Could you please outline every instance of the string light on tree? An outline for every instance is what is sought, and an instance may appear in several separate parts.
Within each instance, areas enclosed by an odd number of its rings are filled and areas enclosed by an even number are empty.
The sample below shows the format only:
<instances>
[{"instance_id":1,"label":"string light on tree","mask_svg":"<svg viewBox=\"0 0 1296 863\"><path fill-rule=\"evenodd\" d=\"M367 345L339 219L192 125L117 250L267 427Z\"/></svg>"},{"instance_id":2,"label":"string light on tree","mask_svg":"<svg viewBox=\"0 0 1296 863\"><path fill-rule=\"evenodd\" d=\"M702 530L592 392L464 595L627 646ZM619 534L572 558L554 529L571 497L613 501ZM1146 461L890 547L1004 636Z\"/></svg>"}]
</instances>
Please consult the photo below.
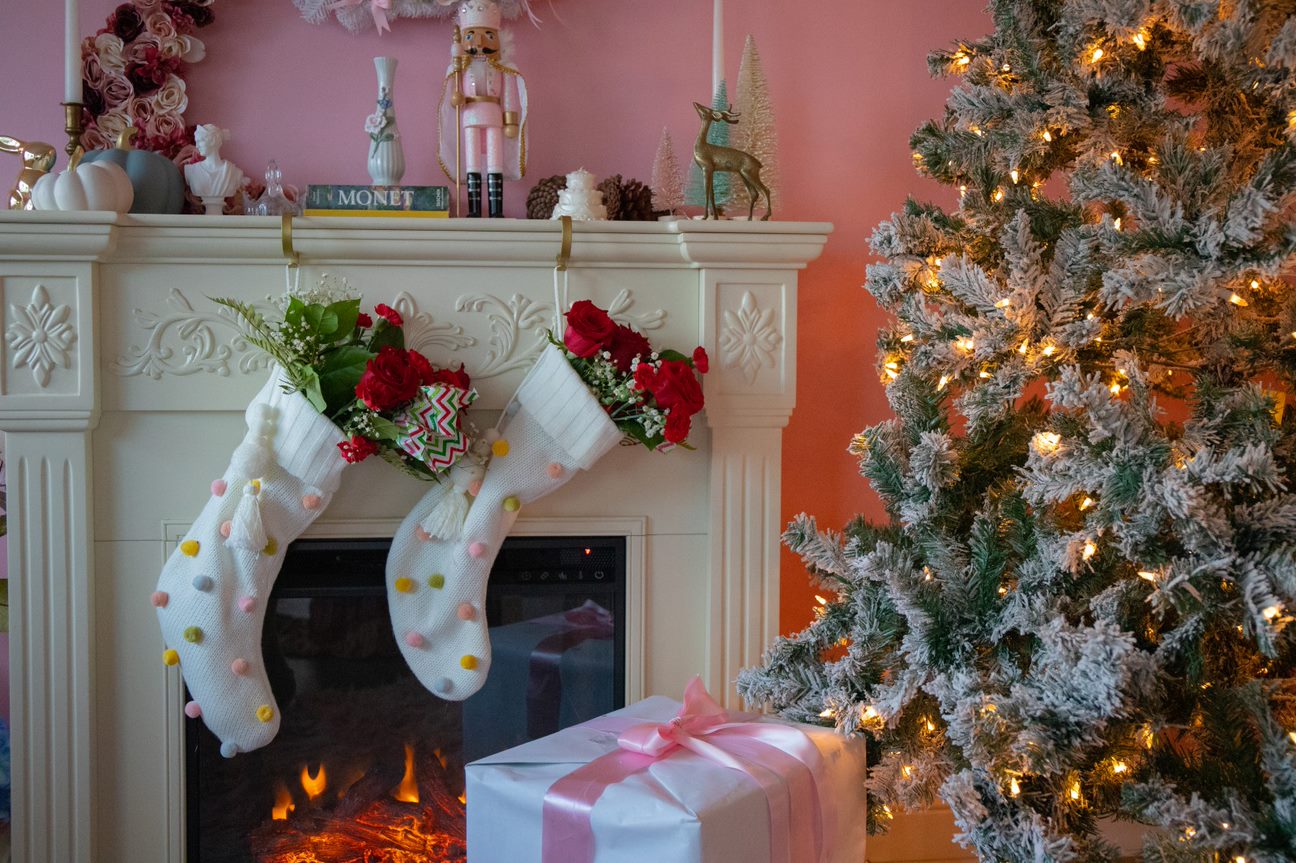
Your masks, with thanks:
<instances>
[{"instance_id":1,"label":"string light on tree","mask_svg":"<svg viewBox=\"0 0 1296 863\"><path fill-rule=\"evenodd\" d=\"M1055 432L1042 431L1036 433L1033 437L1031 443L1032 448L1039 454L1043 456L1047 456L1055 454L1059 449L1061 442L1061 436Z\"/></svg>"}]
</instances>

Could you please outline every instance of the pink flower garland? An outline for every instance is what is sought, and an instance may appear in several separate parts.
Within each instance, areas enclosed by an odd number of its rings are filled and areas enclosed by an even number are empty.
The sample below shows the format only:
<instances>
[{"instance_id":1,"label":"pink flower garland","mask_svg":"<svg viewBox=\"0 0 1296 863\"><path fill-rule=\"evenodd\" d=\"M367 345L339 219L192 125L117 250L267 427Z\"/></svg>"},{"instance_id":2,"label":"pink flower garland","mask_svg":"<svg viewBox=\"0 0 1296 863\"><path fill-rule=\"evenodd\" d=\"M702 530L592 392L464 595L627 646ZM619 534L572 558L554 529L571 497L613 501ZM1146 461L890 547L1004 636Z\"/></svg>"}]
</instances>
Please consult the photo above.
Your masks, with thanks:
<instances>
[{"instance_id":1,"label":"pink flower garland","mask_svg":"<svg viewBox=\"0 0 1296 863\"><path fill-rule=\"evenodd\" d=\"M96 34L82 41L85 129L82 140L85 149L112 148L122 130L133 126L137 131L134 147L159 152L181 166L198 159L193 137L194 127L186 124L183 115L189 103L183 76L188 65L204 59L205 44L193 34L213 21L212 0L131 0L118 6Z\"/></svg>"}]
</instances>

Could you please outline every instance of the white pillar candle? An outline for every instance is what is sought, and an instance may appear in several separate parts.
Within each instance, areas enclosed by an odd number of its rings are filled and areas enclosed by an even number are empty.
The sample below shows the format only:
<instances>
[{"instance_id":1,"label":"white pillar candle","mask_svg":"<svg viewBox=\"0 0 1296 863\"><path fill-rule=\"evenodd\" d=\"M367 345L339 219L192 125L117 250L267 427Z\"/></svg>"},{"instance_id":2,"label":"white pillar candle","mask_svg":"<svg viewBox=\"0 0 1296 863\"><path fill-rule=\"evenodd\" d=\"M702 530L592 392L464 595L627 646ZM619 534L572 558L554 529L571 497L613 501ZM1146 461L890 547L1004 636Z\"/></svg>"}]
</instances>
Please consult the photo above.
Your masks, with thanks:
<instances>
[{"instance_id":1,"label":"white pillar candle","mask_svg":"<svg viewBox=\"0 0 1296 863\"><path fill-rule=\"evenodd\" d=\"M714 0L713 47L713 71L712 90L713 94L717 91L721 82L724 78L723 9L723 0Z\"/></svg>"},{"instance_id":2,"label":"white pillar candle","mask_svg":"<svg viewBox=\"0 0 1296 863\"><path fill-rule=\"evenodd\" d=\"M64 102L82 103L82 83L78 9L78 0L65 0L65 89Z\"/></svg>"}]
</instances>

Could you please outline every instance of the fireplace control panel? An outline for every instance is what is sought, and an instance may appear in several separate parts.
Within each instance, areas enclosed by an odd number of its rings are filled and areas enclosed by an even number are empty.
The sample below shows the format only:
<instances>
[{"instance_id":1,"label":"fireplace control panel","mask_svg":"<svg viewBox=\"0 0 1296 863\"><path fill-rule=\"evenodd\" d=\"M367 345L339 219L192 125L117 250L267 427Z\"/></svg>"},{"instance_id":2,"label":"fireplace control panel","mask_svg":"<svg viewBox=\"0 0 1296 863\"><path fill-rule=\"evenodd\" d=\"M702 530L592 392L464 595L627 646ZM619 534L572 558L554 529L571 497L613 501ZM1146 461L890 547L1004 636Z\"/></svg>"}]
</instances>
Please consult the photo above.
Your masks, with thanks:
<instances>
[{"instance_id":1,"label":"fireplace control panel","mask_svg":"<svg viewBox=\"0 0 1296 863\"><path fill-rule=\"evenodd\" d=\"M550 538L536 541L525 538L511 538L504 546L497 558L491 574L492 582L502 584L556 584L603 583L614 584L621 582L620 561L623 557L621 540L585 539L572 544Z\"/></svg>"}]
</instances>

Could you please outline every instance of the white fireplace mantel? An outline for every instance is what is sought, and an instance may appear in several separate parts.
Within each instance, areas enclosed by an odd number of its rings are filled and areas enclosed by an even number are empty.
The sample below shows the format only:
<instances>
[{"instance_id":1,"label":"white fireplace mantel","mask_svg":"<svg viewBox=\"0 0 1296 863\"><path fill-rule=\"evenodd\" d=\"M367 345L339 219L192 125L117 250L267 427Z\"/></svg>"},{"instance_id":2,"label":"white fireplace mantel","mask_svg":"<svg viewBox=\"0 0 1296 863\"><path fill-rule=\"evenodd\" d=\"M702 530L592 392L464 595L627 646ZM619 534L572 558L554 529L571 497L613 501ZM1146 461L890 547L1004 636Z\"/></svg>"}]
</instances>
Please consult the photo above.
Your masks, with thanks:
<instances>
[{"instance_id":1,"label":"white fireplace mantel","mask_svg":"<svg viewBox=\"0 0 1296 863\"><path fill-rule=\"evenodd\" d=\"M285 260L279 219L0 212L0 327L6 340L0 370L0 427L6 434L9 486L14 860L29 862L183 861L178 674L160 663L161 638L147 600L176 526L196 514L242 433L242 409L264 377L265 362L209 297L228 296L262 304L285 289ZM819 255L832 227L822 223L677 222L576 224L569 298L590 298L661 344L686 350L699 343L711 354L705 428L694 428L698 451L659 455L623 448L527 512L519 528L558 530L585 520L623 525L642 564L631 616L628 698L656 692L678 695L693 672L733 705L732 680L778 632L781 436L795 403L797 272ZM406 316L408 342L438 363L465 362L482 395L474 411L499 411L528 366L553 318L553 267L560 240L558 223L510 220L298 219L292 233L305 287L327 274L347 279L369 305L388 301ZM339 494L312 531L320 536L369 535L403 516L423 489L379 463L349 469Z\"/></svg>"}]
</instances>

